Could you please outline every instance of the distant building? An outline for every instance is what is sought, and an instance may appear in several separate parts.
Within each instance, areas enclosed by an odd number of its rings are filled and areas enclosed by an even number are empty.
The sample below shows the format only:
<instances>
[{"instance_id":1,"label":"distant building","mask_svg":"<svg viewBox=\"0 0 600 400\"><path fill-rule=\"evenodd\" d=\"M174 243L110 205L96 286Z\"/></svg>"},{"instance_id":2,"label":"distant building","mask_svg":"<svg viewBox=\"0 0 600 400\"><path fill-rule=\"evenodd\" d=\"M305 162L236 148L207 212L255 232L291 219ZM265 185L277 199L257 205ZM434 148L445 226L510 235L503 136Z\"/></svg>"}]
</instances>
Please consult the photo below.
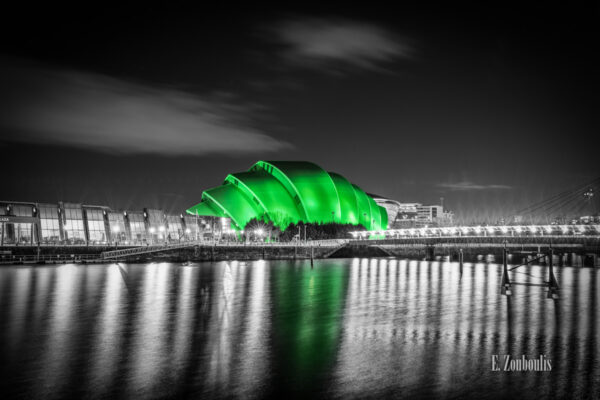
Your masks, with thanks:
<instances>
[{"instance_id":1,"label":"distant building","mask_svg":"<svg viewBox=\"0 0 600 400\"><path fill-rule=\"evenodd\" d=\"M419 205L417 208L417 226L421 227L424 226L447 226L452 225L454 214L450 211L444 210L443 205Z\"/></svg>"},{"instance_id":2,"label":"distant building","mask_svg":"<svg viewBox=\"0 0 600 400\"><path fill-rule=\"evenodd\" d=\"M586 216L581 216L570 222L573 224L584 225L591 224L595 224L600 223L600 215L588 215Z\"/></svg>"},{"instance_id":3,"label":"distant building","mask_svg":"<svg viewBox=\"0 0 600 400\"><path fill-rule=\"evenodd\" d=\"M425 206L420 203L402 203L398 201L377 196L373 196L376 203L380 206L385 208L387 212L389 220L388 229L396 229L429 226L447 226L453 224L453 213L444 209L442 205L433 205Z\"/></svg>"},{"instance_id":4,"label":"distant building","mask_svg":"<svg viewBox=\"0 0 600 400\"><path fill-rule=\"evenodd\" d=\"M405 228L411 228L417 226L418 216L418 207L422 204L418 203L401 203L399 209L397 217L391 227L392 229Z\"/></svg>"}]
</instances>

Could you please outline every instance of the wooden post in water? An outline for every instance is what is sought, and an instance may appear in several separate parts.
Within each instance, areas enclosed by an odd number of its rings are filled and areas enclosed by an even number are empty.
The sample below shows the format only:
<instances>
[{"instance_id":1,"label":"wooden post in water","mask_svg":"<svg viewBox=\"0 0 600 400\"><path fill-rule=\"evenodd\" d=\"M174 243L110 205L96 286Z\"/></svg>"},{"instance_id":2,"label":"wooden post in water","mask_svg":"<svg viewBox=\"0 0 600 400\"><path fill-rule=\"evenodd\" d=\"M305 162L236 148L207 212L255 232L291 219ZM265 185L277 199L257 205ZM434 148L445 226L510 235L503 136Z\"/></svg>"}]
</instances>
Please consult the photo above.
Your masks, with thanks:
<instances>
[{"instance_id":1,"label":"wooden post in water","mask_svg":"<svg viewBox=\"0 0 600 400\"><path fill-rule=\"evenodd\" d=\"M548 263L549 269L549 278L548 283L549 287L547 295L547 298L558 299L559 297L558 293L559 287L557 281L553 272L553 249L550 247L550 251L547 257L549 264Z\"/></svg>"},{"instance_id":2,"label":"wooden post in water","mask_svg":"<svg viewBox=\"0 0 600 400\"><path fill-rule=\"evenodd\" d=\"M564 255L563 253L559 253L558 258L558 265L559 267L563 267L564 263Z\"/></svg>"},{"instance_id":3,"label":"wooden post in water","mask_svg":"<svg viewBox=\"0 0 600 400\"><path fill-rule=\"evenodd\" d=\"M512 294L511 291L511 287L510 280L508 275L507 262L507 253L506 242L505 242L503 250L503 268L501 282L501 294L504 295L509 296Z\"/></svg>"},{"instance_id":4,"label":"wooden post in water","mask_svg":"<svg viewBox=\"0 0 600 400\"><path fill-rule=\"evenodd\" d=\"M459 250L459 263L460 275L462 278L463 270L463 263L464 259L463 250L461 247Z\"/></svg>"},{"instance_id":5,"label":"wooden post in water","mask_svg":"<svg viewBox=\"0 0 600 400\"><path fill-rule=\"evenodd\" d=\"M313 245L311 243L311 254L310 258L311 268L313 267L314 251Z\"/></svg>"}]
</instances>

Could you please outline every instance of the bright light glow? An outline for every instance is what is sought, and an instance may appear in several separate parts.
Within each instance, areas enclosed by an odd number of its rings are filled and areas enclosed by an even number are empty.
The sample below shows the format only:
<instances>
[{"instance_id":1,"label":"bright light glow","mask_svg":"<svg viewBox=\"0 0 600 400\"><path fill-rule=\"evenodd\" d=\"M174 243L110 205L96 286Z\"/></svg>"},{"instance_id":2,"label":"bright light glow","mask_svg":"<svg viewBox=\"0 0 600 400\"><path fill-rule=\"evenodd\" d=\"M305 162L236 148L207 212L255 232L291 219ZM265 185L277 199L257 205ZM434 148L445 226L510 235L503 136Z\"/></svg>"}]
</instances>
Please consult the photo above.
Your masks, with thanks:
<instances>
[{"instance_id":1,"label":"bright light glow","mask_svg":"<svg viewBox=\"0 0 600 400\"><path fill-rule=\"evenodd\" d=\"M187 234L191 233L191 231L188 227L185 231L186 235Z\"/></svg>"},{"instance_id":2,"label":"bright light glow","mask_svg":"<svg viewBox=\"0 0 600 400\"><path fill-rule=\"evenodd\" d=\"M117 225L118 226L113 226L112 230L114 233L118 233L120 230L119 226Z\"/></svg>"},{"instance_id":3,"label":"bright light glow","mask_svg":"<svg viewBox=\"0 0 600 400\"><path fill-rule=\"evenodd\" d=\"M165 231L165 227L164 226L160 226L159 229L160 232L164 232Z\"/></svg>"},{"instance_id":4,"label":"bright light glow","mask_svg":"<svg viewBox=\"0 0 600 400\"><path fill-rule=\"evenodd\" d=\"M259 229L261 228L257 229L256 228L255 233L256 235L261 236L263 235L263 229Z\"/></svg>"},{"instance_id":5,"label":"bright light glow","mask_svg":"<svg viewBox=\"0 0 600 400\"><path fill-rule=\"evenodd\" d=\"M152 234L156 233L154 232L156 231L154 227L150 227L149 232Z\"/></svg>"}]
</instances>

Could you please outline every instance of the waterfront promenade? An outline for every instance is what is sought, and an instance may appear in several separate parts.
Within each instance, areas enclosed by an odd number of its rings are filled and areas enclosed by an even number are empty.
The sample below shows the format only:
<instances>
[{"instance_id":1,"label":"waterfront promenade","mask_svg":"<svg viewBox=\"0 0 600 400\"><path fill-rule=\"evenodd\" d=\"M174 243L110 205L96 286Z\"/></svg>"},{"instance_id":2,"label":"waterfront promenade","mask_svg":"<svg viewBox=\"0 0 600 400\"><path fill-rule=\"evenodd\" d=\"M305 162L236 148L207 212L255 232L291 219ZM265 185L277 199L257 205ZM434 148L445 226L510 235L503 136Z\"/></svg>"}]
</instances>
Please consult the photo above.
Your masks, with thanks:
<instances>
[{"instance_id":1,"label":"waterfront promenade","mask_svg":"<svg viewBox=\"0 0 600 400\"><path fill-rule=\"evenodd\" d=\"M457 260L461 252L465 261L476 261L486 257L501 257L505 246L509 254L509 262L521 260L548 252L551 248L557 258L558 265L567 264L598 266L598 257L600 253L600 235L546 235L542 236L454 236L432 237L408 237L377 239L338 239L314 241L272 242L197 241L139 246L58 246L3 246L0 255L0 264L71 263L97 263L118 261L137 262L147 262L152 260L175 261L197 261L283 259L338 258L367 257L389 257L428 260Z\"/></svg>"}]
</instances>

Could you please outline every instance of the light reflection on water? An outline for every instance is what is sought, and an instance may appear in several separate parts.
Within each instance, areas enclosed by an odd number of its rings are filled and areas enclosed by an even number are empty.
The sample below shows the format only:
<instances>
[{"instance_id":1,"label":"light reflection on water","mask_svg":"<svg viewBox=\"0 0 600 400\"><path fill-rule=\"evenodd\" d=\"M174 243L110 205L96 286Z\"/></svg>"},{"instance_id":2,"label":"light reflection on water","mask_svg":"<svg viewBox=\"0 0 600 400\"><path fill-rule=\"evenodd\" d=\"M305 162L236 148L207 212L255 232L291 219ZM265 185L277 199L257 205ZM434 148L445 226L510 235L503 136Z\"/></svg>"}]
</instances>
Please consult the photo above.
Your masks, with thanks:
<instances>
[{"instance_id":1,"label":"light reflection on water","mask_svg":"<svg viewBox=\"0 0 600 400\"><path fill-rule=\"evenodd\" d=\"M273 261L200 263L187 266L171 263L1 267L0 276L0 392L10 397L58 398L73 397L111 398L226 397L260 398L292 394L334 398L394 396L432 398L469 396L483 398L523 397L600 398L599 328L598 323L600 271L588 268L565 267L555 270L562 294L559 301L546 299L546 288L538 285L547 281L546 266L523 267L513 273L513 297L499 296L500 266L496 264L466 264L461 278L457 263L412 261L391 259L316 260L314 269L305 261ZM491 372L491 354L536 357L542 353L554 361L552 372Z\"/></svg>"}]
</instances>

